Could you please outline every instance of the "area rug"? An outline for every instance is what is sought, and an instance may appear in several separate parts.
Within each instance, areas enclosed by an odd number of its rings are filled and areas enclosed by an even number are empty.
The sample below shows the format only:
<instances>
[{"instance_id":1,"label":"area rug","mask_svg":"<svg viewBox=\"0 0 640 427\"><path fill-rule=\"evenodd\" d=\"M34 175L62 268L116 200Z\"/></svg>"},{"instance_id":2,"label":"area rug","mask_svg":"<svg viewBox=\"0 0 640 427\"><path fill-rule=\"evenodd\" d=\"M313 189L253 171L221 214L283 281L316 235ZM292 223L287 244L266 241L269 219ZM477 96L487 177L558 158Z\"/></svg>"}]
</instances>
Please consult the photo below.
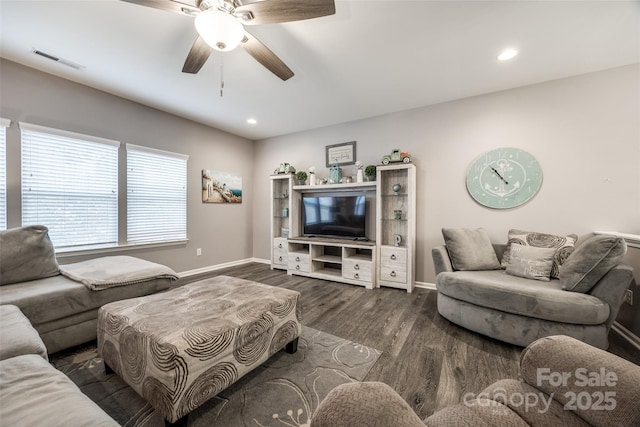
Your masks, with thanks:
<instances>
[{"instance_id":1,"label":"area rug","mask_svg":"<svg viewBox=\"0 0 640 427\"><path fill-rule=\"evenodd\" d=\"M233 385L192 412L189 417L189 426L230 427L300 427L309 425L311 416L321 400L336 386L344 383L363 380L380 355L380 351L307 327L303 326L297 352L293 355L280 351L259 367L255 369ZM68 376L86 394L122 426L163 427L165 421L152 407L115 374L105 375L102 359L97 354L95 343L74 350L53 355L50 360L54 366Z\"/></svg>"}]
</instances>

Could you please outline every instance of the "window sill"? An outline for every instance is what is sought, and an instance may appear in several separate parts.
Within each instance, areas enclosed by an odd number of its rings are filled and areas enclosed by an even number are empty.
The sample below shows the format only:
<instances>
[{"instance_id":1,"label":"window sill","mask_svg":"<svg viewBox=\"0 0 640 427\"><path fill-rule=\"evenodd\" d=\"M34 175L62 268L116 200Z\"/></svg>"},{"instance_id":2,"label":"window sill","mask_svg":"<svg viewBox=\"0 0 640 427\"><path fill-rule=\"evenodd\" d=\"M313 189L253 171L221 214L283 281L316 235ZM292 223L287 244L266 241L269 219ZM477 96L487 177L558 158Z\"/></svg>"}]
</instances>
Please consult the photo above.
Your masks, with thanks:
<instances>
[{"instance_id":1,"label":"window sill","mask_svg":"<svg viewBox=\"0 0 640 427\"><path fill-rule=\"evenodd\" d=\"M156 248L161 247L185 245L188 243L189 239L183 239L171 241L146 243L113 245L77 247L71 248L61 248L55 250L57 258L62 258L79 256L84 255L102 254L132 250Z\"/></svg>"}]
</instances>

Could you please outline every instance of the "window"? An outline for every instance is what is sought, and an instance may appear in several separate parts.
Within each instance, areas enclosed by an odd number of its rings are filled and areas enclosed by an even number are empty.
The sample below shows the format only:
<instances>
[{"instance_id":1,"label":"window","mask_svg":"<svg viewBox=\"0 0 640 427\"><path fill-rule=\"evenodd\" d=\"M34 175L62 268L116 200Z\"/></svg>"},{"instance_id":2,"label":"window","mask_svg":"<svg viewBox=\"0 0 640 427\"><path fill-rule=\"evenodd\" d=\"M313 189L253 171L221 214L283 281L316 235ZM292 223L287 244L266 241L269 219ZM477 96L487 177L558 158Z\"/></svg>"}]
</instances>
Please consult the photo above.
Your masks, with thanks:
<instances>
[{"instance_id":1,"label":"window","mask_svg":"<svg viewBox=\"0 0 640 427\"><path fill-rule=\"evenodd\" d=\"M188 156L127 144L127 243L145 243L178 240L183 240L187 238L187 220L186 216L187 192L187 164Z\"/></svg>"},{"instance_id":2,"label":"window","mask_svg":"<svg viewBox=\"0 0 640 427\"><path fill-rule=\"evenodd\" d=\"M119 142L24 123L20 123L22 146L22 225L41 224L47 226L52 241L56 249L82 246L105 245L116 245L118 241L118 152Z\"/></svg>"},{"instance_id":3,"label":"window","mask_svg":"<svg viewBox=\"0 0 640 427\"><path fill-rule=\"evenodd\" d=\"M10 124L9 120L0 118L0 230L3 230L7 228L7 214L6 191L6 129Z\"/></svg>"}]
</instances>

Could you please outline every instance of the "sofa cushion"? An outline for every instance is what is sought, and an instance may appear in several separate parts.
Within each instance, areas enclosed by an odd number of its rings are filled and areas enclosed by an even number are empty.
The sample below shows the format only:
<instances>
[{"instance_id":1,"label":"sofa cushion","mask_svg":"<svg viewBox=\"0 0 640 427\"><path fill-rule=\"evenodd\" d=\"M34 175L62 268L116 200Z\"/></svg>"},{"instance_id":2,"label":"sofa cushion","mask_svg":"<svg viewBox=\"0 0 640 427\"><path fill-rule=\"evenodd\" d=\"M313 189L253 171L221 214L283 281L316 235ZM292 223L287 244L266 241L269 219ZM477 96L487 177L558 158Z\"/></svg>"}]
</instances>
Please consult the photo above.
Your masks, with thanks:
<instances>
[{"instance_id":1,"label":"sofa cushion","mask_svg":"<svg viewBox=\"0 0 640 427\"><path fill-rule=\"evenodd\" d=\"M488 235L486 231L481 228L474 230L460 228L462 229L443 228L442 232L452 265L455 270L463 271L474 270L486 270L499 269L500 265Z\"/></svg>"},{"instance_id":2,"label":"sofa cushion","mask_svg":"<svg viewBox=\"0 0 640 427\"><path fill-rule=\"evenodd\" d=\"M560 281L562 289L574 292L578 292L585 293L590 291L595 285L607 272L620 263L626 252L627 248L625 240L619 237L604 235L597 235L590 238L577 248L565 262L560 271Z\"/></svg>"},{"instance_id":3,"label":"sofa cushion","mask_svg":"<svg viewBox=\"0 0 640 427\"><path fill-rule=\"evenodd\" d=\"M542 281L550 281L550 276L553 263L556 252L556 248L541 248L523 245L513 245L511 248L510 258L505 273L512 275Z\"/></svg>"},{"instance_id":4,"label":"sofa cushion","mask_svg":"<svg viewBox=\"0 0 640 427\"><path fill-rule=\"evenodd\" d=\"M558 236L549 234L511 229L508 233L508 242L503 256L501 262L503 268L507 268L510 258L511 246L515 244L546 248L556 248L556 253L552 267L551 274L551 278L559 278L559 271L560 267L569 256L574 249L575 244L578 239L578 235L572 234L565 236Z\"/></svg>"},{"instance_id":5,"label":"sofa cushion","mask_svg":"<svg viewBox=\"0 0 640 427\"><path fill-rule=\"evenodd\" d=\"M115 426L119 425L96 404L83 394L77 386L61 372L57 370L41 357L36 355L23 355L0 361L0 418L2 425L13 426Z\"/></svg>"},{"instance_id":6,"label":"sofa cushion","mask_svg":"<svg viewBox=\"0 0 640 427\"><path fill-rule=\"evenodd\" d=\"M49 238L47 227L39 225L9 229L0 232L0 285L4 285L14 283L49 277L59 274L59 270L53 246Z\"/></svg>"},{"instance_id":7,"label":"sofa cushion","mask_svg":"<svg viewBox=\"0 0 640 427\"><path fill-rule=\"evenodd\" d=\"M510 313L552 321L583 325L599 325L608 319L610 308L607 303L591 295L564 291L560 287L560 282L556 280L544 282L507 275L501 269L491 271L474 271L442 272L436 278L436 285L438 292L455 299L465 301L471 304Z\"/></svg>"},{"instance_id":8,"label":"sofa cushion","mask_svg":"<svg viewBox=\"0 0 640 427\"><path fill-rule=\"evenodd\" d=\"M17 306L8 304L0 305L0 325L2 329L0 332L0 360L2 360L21 355L30 354L40 355L43 359L48 360L47 350L40 336Z\"/></svg>"},{"instance_id":9,"label":"sofa cushion","mask_svg":"<svg viewBox=\"0 0 640 427\"><path fill-rule=\"evenodd\" d=\"M37 329L40 324L60 319L90 310L96 309L107 303L150 294L169 288L171 283L171 279L160 279L98 291L91 291L84 285L61 275L53 277L8 285L0 287L0 300L2 304L12 304L18 306L22 312Z\"/></svg>"}]
</instances>

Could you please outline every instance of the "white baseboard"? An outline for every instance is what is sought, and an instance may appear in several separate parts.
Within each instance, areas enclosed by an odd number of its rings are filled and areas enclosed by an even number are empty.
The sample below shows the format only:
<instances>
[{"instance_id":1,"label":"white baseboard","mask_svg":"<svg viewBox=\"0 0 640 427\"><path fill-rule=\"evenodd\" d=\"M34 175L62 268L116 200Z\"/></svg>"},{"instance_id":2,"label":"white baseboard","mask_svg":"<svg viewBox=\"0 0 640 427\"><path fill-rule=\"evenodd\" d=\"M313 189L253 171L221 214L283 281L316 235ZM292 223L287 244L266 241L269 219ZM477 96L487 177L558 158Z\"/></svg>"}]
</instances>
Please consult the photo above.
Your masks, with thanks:
<instances>
[{"instance_id":1,"label":"white baseboard","mask_svg":"<svg viewBox=\"0 0 640 427\"><path fill-rule=\"evenodd\" d=\"M417 281L413 283L415 283L415 287L420 288L431 290L436 290L436 286L434 283L426 282L419 282Z\"/></svg>"},{"instance_id":2,"label":"white baseboard","mask_svg":"<svg viewBox=\"0 0 640 427\"><path fill-rule=\"evenodd\" d=\"M187 271L176 273L181 278L186 278L192 276L211 272L226 268L231 267L237 266L253 262L269 264L269 260L262 259L258 258L249 258L221 264L214 265Z\"/></svg>"},{"instance_id":3,"label":"white baseboard","mask_svg":"<svg viewBox=\"0 0 640 427\"><path fill-rule=\"evenodd\" d=\"M611 329L628 342L640 352L640 338L633 333L618 322L614 321Z\"/></svg>"}]
</instances>

